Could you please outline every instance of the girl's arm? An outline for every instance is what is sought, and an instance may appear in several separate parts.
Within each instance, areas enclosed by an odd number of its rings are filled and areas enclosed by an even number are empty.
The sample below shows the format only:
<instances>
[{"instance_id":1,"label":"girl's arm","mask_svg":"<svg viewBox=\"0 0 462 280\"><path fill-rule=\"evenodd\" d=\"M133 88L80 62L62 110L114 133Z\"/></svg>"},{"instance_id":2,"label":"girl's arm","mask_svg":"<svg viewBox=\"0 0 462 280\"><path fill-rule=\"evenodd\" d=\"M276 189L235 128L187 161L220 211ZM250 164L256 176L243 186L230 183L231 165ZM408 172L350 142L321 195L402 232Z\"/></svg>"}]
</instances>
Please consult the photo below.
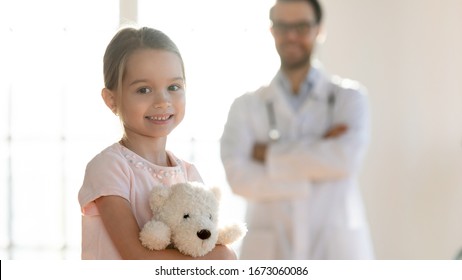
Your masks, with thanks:
<instances>
[{"instance_id":1,"label":"girl's arm","mask_svg":"<svg viewBox=\"0 0 462 280\"><path fill-rule=\"evenodd\" d=\"M153 251L143 247L139 239L139 235L140 229L132 212L129 202L120 196L102 196L95 200L96 205L101 216L103 223L118 251L123 259L153 259L174 260L181 259L185 260L194 258L182 254L178 251L174 249L170 249ZM234 251L226 246L218 245L210 252L199 259L210 259L233 260L237 258Z\"/></svg>"}]
</instances>

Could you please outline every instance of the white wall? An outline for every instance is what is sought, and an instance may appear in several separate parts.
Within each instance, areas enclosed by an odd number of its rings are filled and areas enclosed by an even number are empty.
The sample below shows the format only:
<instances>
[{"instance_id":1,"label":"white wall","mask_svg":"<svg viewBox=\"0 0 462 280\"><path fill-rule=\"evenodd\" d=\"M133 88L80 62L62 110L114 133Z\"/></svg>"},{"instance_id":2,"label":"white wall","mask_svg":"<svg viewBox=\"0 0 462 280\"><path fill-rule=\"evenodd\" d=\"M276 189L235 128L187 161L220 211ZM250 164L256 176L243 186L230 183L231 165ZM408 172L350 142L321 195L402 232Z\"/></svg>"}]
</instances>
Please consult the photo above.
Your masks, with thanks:
<instances>
[{"instance_id":1,"label":"white wall","mask_svg":"<svg viewBox=\"0 0 462 280\"><path fill-rule=\"evenodd\" d=\"M361 177L362 188L367 208L377 255L381 259L451 259L462 246L462 60L462 0L347 0L323 0L326 14L327 39L318 51L319 56L330 72L361 81L369 90L372 113L372 141Z\"/></svg>"}]
</instances>

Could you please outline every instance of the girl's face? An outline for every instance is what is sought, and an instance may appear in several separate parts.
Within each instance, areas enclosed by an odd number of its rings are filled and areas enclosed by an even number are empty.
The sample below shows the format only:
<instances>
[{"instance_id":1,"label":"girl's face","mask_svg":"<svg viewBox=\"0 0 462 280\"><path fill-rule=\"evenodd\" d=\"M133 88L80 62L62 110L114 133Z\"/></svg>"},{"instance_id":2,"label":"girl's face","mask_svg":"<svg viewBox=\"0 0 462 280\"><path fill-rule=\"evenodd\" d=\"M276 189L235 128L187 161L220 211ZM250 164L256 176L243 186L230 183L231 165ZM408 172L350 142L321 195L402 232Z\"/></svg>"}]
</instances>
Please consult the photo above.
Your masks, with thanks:
<instances>
[{"instance_id":1,"label":"girl's face","mask_svg":"<svg viewBox=\"0 0 462 280\"><path fill-rule=\"evenodd\" d=\"M183 120L185 112L185 83L181 60L176 54L164 50L144 49L140 49L131 54L127 61L124 77L122 83L122 96L118 99L121 103L118 107L125 131L127 136L133 135L151 138L158 138L165 137Z\"/></svg>"}]
</instances>

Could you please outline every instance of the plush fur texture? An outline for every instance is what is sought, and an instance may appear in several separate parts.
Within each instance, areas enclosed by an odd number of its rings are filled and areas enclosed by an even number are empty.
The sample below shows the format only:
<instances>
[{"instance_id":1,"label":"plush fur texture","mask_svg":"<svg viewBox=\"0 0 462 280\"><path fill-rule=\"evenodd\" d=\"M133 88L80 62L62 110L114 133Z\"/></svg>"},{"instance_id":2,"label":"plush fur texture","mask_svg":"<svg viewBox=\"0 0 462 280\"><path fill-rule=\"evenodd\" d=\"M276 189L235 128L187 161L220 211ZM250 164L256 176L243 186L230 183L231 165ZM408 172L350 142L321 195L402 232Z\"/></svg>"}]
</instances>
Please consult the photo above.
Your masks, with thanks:
<instances>
[{"instance_id":1,"label":"plush fur texture","mask_svg":"<svg viewBox=\"0 0 462 280\"><path fill-rule=\"evenodd\" d=\"M152 220L145 225L140 233L140 239L143 245L152 250L163 250L170 244L184 254L196 257L203 256L212 250L216 244L231 244L244 236L247 230L244 224L232 224L227 226L221 227L218 220L219 209L220 189L216 187L208 188L201 183L193 182L176 184L170 187L157 187L152 190L150 201L150 205L154 215Z\"/></svg>"}]
</instances>

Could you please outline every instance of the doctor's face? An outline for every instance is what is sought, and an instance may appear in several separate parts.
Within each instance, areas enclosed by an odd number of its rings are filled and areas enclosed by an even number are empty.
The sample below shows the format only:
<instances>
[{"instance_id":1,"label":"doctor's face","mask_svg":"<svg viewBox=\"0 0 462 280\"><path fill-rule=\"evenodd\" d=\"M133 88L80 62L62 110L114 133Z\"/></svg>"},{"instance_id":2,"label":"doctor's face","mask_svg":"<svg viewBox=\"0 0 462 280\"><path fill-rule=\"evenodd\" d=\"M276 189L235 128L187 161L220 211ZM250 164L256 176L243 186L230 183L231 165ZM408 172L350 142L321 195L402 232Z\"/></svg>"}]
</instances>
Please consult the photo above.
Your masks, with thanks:
<instances>
[{"instance_id":1,"label":"doctor's face","mask_svg":"<svg viewBox=\"0 0 462 280\"><path fill-rule=\"evenodd\" d=\"M310 58L316 41L316 38L319 33L319 24L317 24L314 9L310 4L304 1L296 1L294 2L277 2L273 8L271 16L272 24L271 31L275 41L275 45L281 61L281 67L288 70L300 68L307 66L310 62Z\"/></svg>"}]
</instances>

